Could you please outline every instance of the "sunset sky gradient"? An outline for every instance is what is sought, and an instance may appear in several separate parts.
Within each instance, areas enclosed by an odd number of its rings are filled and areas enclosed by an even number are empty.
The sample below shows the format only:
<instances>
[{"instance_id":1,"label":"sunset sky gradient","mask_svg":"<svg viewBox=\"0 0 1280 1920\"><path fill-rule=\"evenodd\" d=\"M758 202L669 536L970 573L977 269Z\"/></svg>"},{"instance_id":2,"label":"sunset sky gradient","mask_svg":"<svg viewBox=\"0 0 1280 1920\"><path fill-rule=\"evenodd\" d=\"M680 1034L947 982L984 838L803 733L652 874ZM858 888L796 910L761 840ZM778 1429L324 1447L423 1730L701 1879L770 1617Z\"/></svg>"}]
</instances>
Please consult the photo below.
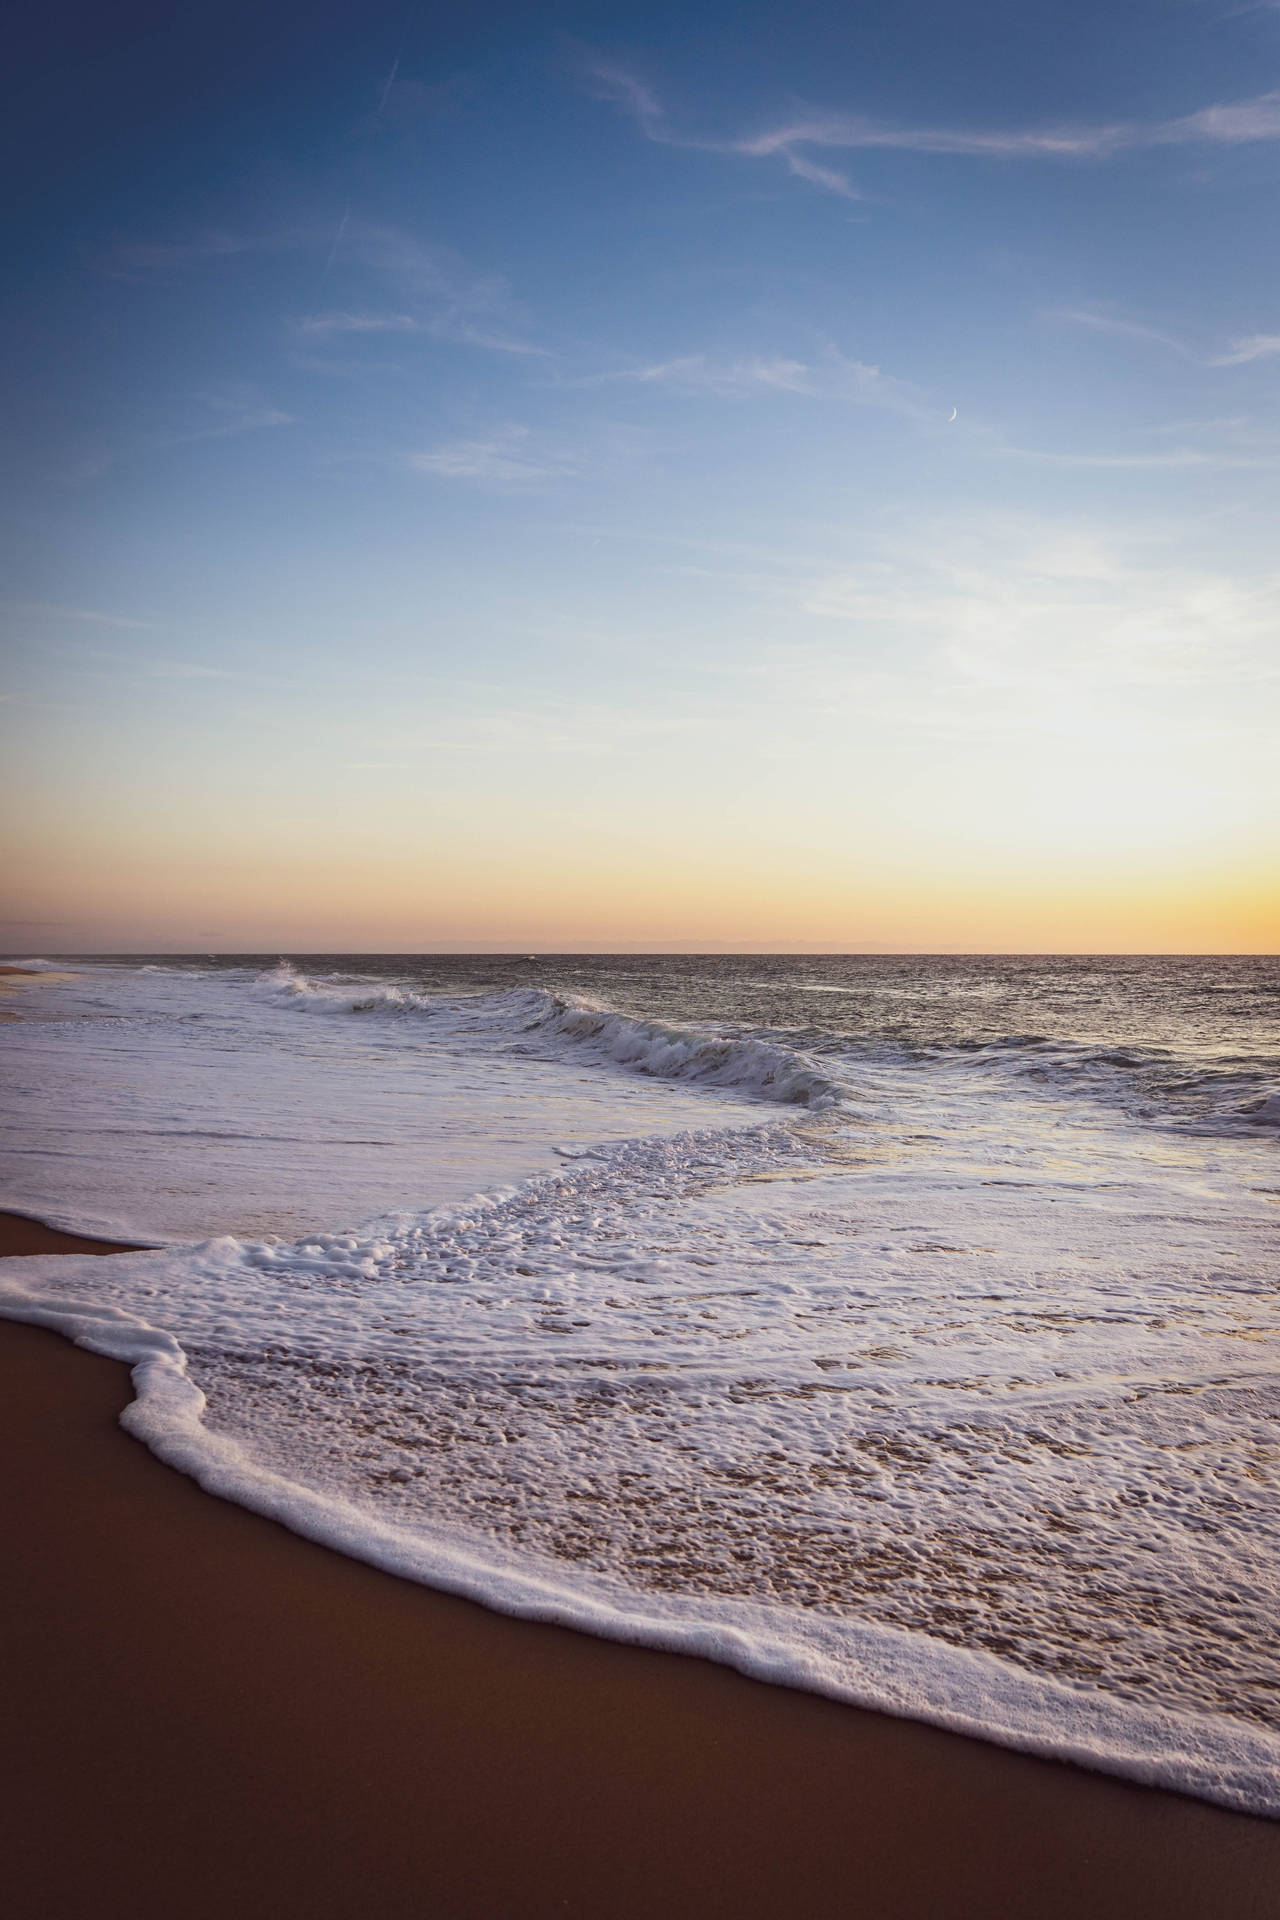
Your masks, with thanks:
<instances>
[{"instance_id":1,"label":"sunset sky gradient","mask_svg":"<svg viewBox=\"0 0 1280 1920\"><path fill-rule=\"evenodd\" d=\"M1280 943L1280 539L1280 8L1165 0L726 5L55 4L22 20L4 86L7 177L21 185L6 244L3 661L7 952L536 949L1275 950Z\"/></svg>"}]
</instances>

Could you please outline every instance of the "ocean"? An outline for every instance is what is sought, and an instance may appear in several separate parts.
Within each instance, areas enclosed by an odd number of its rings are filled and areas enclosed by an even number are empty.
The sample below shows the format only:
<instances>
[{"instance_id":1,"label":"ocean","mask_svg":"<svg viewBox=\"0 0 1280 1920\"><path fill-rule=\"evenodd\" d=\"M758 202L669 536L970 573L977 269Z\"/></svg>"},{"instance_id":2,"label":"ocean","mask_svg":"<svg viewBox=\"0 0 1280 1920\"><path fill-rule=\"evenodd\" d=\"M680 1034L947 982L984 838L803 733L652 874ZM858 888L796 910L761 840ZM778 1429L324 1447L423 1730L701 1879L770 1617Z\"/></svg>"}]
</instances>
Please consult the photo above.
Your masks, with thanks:
<instances>
[{"instance_id":1,"label":"ocean","mask_svg":"<svg viewBox=\"0 0 1280 1920\"><path fill-rule=\"evenodd\" d=\"M1264 957L328 956L74 959L0 1031L6 1088L0 1204L73 1230L155 1243L149 1253L7 1261L0 1314L48 1325L135 1366L129 1430L208 1487L345 1552L506 1611L721 1660L750 1674L1280 1816L1280 961Z\"/></svg>"}]
</instances>

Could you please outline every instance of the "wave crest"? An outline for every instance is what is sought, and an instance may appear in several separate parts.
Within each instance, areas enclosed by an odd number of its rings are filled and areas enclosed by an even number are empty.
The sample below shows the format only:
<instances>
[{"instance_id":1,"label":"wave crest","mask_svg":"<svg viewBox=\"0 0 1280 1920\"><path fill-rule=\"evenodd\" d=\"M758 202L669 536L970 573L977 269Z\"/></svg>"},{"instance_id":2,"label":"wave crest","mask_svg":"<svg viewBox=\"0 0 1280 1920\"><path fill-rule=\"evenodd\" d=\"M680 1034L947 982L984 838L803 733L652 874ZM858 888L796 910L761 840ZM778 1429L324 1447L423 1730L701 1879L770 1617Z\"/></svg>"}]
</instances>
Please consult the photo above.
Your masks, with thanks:
<instances>
[{"instance_id":1,"label":"wave crest","mask_svg":"<svg viewBox=\"0 0 1280 1920\"><path fill-rule=\"evenodd\" d=\"M261 979L273 996L316 1013L428 1017L445 1025L464 1026L468 1031L487 1030L496 1038L533 1033L552 1044L567 1043L609 1063L648 1077L694 1083L738 1092L753 1099L822 1111L842 1104L850 1091L822 1072L805 1054L772 1040L719 1036L626 1014L582 998L535 987L517 988L486 995L448 997L391 984L370 991L368 981L313 978L299 972L286 960Z\"/></svg>"},{"instance_id":2,"label":"wave crest","mask_svg":"<svg viewBox=\"0 0 1280 1920\"><path fill-rule=\"evenodd\" d=\"M843 1103L846 1092L800 1053L775 1043L749 1038L724 1038L700 1034L696 1030L640 1019L598 1006L588 1000L534 990L530 997L545 1004L527 1023L529 1030L549 1031L586 1046L618 1064L651 1077L692 1081L743 1092L756 1098L821 1111Z\"/></svg>"}]
</instances>

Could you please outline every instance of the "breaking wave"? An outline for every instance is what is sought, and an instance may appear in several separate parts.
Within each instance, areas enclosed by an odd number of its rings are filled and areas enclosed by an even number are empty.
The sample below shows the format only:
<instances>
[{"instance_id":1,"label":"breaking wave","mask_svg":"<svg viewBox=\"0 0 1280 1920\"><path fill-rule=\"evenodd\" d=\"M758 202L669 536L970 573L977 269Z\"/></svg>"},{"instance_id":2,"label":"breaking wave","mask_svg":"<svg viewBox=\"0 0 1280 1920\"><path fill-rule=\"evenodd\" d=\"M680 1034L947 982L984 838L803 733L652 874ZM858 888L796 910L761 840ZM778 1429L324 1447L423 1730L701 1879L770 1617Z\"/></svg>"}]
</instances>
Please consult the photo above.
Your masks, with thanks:
<instances>
[{"instance_id":1,"label":"breaking wave","mask_svg":"<svg viewBox=\"0 0 1280 1920\"><path fill-rule=\"evenodd\" d=\"M564 1041L598 1059L652 1078L697 1083L771 1103L795 1105L817 1113L840 1105L850 1098L854 1089L833 1079L803 1053L773 1039L719 1036L676 1024L643 1019L601 1006L584 997L561 994L536 987L517 988L490 995L455 997L427 994L391 983L369 994L366 983L308 977L284 961L264 979L272 993L320 1013L396 1016L419 1015L475 1033L478 1028L490 1028L496 1039L533 1035L553 1046Z\"/></svg>"},{"instance_id":2,"label":"breaking wave","mask_svg":"<svg viewBox=\"0 0 1280 1920\"><path fill-rule=\"evenodd\" d=\"M623 1066L657 1078L687 1080L739 1091L758 1099L798 1105L817 1112L842 1104L851 1091L828 1077L801 1053L777 1043L753 1038L721 1038L658 1022L641 1020L600 1007L584 999L571 999L537 991L535 997L546 1005L528 1024L530 1030L546 1031L570 1039Z\"/></svg>"},{"instance_id":3,"label":"breaking wave","mask_svg":"<svg viewBox=\"0 0 1280 1920\"><path fill-rule=\"evenodd\" d=\"M639 1075L729 1091L751 1099L821 1112L860 1100L874 1062L943 1064L1042 1084L1048 1092L1097 1099L1140 1120L1186 1130L1245 1135L1280 1125L1280 1099L1274 1054L1200 1053L1120 1041L1101 1044L1033 1031L919 1043L897 1037L862 1035L814 1024L718 1034L706 1024L642 1017L563 990L521 985L486 994L451 995L348 976L310 977L283 962L264 979L271 994L316 1013L431 1019L441 1034L450 1030L510 1047L536 1042L563 1057L566 1048Z\"/></svg>"}]
</instances>

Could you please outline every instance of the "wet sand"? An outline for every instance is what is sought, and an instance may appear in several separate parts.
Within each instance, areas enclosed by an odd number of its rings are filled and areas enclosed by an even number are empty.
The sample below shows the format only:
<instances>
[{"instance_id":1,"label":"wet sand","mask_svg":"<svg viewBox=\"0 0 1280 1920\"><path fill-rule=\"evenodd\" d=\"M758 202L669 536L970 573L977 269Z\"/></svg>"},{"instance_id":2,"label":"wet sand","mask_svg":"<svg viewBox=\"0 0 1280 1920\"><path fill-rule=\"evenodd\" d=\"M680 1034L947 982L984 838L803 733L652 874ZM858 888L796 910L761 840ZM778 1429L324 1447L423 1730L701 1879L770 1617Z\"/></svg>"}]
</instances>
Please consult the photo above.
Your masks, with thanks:
<instances>
[{"instance_id":1,"label":"wet sand","mask_svg":"<svg viewBox=\"0 0 1280 1920\"><path fill-rule=\"evenodd\" d=\"M61 982L74 976L69 972L37 969L6 963L0 963L0 996L12 995L32 986ZM0 1021L14 1021L21 1016L9 1009L0 1008Z\"/></svg>"},{"instance_id":2,"label":"wet sand","mask_svg":"<svg viewBox=\"0 0 1280 1920\"><path fill-rule=\"evenodd\" d=\"M753 1681L705 1663L510 1620L346 1560L207 1494L157 1461L115 1424L130 1391L126 1370L39 1330L0 1322L0 1605L4 1650L0 1761L0 1908L10 1920L298 1920L653 1917L858 1916L860 1920L1222 1920L1271 1920L1280 1910L1280 1826ZM108 1249L0 1215L0 1252Z\"/></svg>"}]
</instances>

